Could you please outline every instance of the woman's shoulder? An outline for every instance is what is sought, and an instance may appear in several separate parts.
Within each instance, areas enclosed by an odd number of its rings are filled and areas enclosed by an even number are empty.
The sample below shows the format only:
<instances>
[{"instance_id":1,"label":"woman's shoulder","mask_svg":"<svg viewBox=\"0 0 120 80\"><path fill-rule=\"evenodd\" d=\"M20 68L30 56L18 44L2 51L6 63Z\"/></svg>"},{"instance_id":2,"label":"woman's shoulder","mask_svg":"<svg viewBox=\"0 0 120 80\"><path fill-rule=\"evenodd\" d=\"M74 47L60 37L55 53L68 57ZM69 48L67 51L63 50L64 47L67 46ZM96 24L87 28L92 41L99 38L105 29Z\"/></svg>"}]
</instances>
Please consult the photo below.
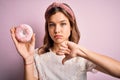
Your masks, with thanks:
<instances>
[{"instance_id":1,"label":"woman's shoulder","mask_svg":"<svg viewBox=\"0 0 120 80\"><path fill-rule=\"evenodd\" d=\"M39 47L41 48L36 48L35 50L35 54L36 54L40 55L43 54L43 48Z\"/></svg>"},{"instance_id":2,"label":"woman's shoulder","mask_svg":"<svg viewBox=\"0 0 120 80\"><path fill-rule=\"evenodd\" d=\"M41 46L40 48L36 48L34 52L34 56L35 58L39 58L41 55L45 54L44 50Z\"/></svg>"},{"instance_id":3,"label":"woman's shoulder","mask_svg":"<svg viewBox=\"0 0 120 80\"><path fill-rule=\"evenodd\" d=\"M35 49L35 53L39 54L40 55L46 53L50 51L49 49L47 50L44 46L44 45L40 47Z\"/></svg>"}]
</instances>

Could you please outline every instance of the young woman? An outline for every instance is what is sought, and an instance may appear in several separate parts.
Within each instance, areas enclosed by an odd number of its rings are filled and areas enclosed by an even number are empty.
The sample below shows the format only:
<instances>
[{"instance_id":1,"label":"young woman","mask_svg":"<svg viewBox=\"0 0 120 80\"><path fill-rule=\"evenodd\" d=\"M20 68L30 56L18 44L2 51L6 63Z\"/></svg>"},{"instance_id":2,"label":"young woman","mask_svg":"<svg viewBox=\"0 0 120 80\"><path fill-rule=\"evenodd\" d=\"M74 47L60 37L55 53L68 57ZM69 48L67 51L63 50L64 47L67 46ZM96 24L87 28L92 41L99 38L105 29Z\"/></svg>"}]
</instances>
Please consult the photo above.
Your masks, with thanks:
<instances>
[{"instance_id":1,"label":"young woman","mask_svg":"<svg viewBox=\"0 0 120 80\"><path fill-rule=\"evenodd\" d=\"M35 44L35 37L34 33L33 36L30 42L23 43L18 41L15 37L15 28L12 28L11 30L11 34L14 42L18 51L24 59L25 63L25 79L28 80L86 80L87 78L87 71L91 71L94 69L116 77L120 78L120 62L115 60L111 58L88 50L84 48L79 45L78 44L80 36L76 21L74 14L72 10L67 4L63 3L58 3L54 2L48 7L45 13L45 21L46 19L45 26L45 32L44 43L42 47L34 50Z\"/></svg>"}]
</instances>

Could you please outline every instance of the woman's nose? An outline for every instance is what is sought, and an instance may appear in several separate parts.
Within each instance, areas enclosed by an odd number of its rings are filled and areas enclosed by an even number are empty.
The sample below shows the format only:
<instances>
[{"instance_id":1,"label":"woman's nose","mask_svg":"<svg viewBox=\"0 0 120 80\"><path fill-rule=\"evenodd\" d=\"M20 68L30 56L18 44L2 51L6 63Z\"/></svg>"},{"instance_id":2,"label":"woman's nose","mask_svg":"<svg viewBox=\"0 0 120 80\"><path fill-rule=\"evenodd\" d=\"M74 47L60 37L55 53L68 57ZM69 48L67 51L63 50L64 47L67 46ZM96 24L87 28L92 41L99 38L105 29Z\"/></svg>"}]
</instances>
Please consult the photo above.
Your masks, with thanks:
<instances>
[{"instance_id":1,"label":"woman's nose","mask_svg":"<svg viewBox=\"0 0 120 80\"><path fill-rule=\"evenodd\" d=\"M58 24L55 28L55 34L58 33L60 33L60 26Z\"/></svg>"}]
</instances>

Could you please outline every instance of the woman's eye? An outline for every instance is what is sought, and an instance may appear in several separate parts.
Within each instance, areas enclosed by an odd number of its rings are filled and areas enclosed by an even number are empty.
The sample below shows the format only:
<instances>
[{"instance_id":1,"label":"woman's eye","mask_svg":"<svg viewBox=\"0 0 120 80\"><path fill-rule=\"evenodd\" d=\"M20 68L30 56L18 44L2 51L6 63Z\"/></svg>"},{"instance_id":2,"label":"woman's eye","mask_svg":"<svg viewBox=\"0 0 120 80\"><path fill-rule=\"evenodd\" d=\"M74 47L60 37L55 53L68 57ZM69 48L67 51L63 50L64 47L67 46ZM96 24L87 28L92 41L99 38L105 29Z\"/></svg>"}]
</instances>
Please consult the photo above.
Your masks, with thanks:
<instances>
[{"instance_id":1,"label":"woman's eye","mask_svg":"<svg viewBox=\"0 0 120 80\"><path fill-rule=\"evenodd\" d=\"M54 27L56 25L52 23L51 23L47 25L50 27Z\"/></svg>"},{"instance_id":2,"label":"woman's eye","mask_svg":"<svg viewBox=\"0 0 120 80\"><path fill-rule=\"evenodd\" d=\"M67 24L65 23L61 23L61 26L65 26Z\"/></svg>"}]
</instances>

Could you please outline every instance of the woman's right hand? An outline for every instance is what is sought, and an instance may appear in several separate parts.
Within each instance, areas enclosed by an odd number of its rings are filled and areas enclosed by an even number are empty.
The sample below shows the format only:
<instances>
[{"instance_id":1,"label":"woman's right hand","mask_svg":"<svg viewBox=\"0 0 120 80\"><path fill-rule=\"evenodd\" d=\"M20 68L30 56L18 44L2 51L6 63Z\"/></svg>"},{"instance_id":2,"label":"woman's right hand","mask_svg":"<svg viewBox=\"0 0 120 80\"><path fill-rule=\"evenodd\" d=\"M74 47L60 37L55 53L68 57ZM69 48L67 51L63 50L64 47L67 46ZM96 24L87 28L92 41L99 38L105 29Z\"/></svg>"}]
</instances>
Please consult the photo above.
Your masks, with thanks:
<instances>
[{"instance_id":1,"label":"woman's right hand","mask_svg":"<svg viewBox=\"0 0 120 80\"><path fill-rule=\"evenodd\" d=\"M30 41L28 42L21 42L16 39L15 34L15 27L14 27L10 29L12 38L18 51L22 57L23 57L26 62L27 58L29 61L30 57L33 57L35 45L35 35L34 33Z\"/></svg>"}]
</instances>

